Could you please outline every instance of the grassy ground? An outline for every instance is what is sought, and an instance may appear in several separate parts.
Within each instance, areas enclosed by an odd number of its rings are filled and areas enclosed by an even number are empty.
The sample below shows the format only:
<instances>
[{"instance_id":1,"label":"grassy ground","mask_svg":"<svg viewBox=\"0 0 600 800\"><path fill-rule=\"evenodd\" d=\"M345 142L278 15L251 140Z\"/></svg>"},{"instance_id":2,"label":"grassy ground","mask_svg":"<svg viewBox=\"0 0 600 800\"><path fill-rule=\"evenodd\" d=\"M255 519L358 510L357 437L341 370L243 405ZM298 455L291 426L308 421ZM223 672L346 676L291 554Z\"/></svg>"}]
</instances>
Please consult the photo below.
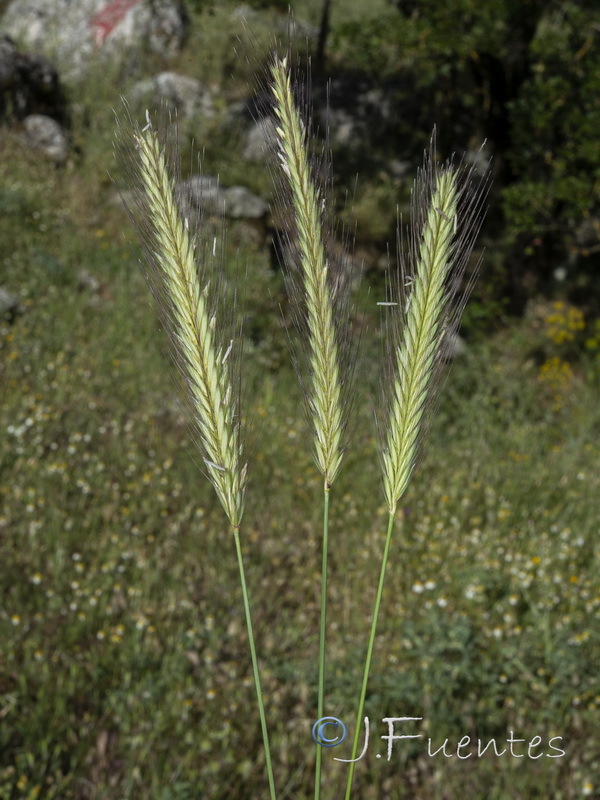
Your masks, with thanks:
<instances>
[{"instance_id":1,"label":"grassy ground","mask_svg":"<svg viewBox=\"0 0 600 800\"><path fill-rule=\"evenodd\" d=\"M116 98L105 83L93 96L85 90L87 129L78 128L80 153L64 171L39 161L7 136L0 139L0 285L19 295L23 313L0 329L0 741L0 798L173 800L265 797L267 789L233 544L214 494L196 467L178 391L139 266L139 251L105 172L115 169L110 148ZM573 798L598 795L599 638L600 576L595 538L598 533L598 374L592 326L572 309L533 300L525 319L499 325L496 334L476 337L448 378L422 463L405 498L390 565L367 707L372 729L369 751L357 769L357 798ZM265 250L243 226L231 226L227 246L227 262L248 264L246 377L254 433L247 509L242 533L280 798L311 797L314 748L310 734L316 703L320 552L320 480L308 456L297 387L279 320L282 286ZM357 402L356 433L332 501L330 604L326 712L352 724L386 523L368 388ZM363 383L377 391L379 341L376 288L364 304ZM332 760L350 756L348 742L324 755L324 798L340 797L347 767ZM422 723L398 723L396 732L424 736L395 743L390 762L386 760L383 717L422 716ZM469 735L475 754L463 761L456 746ZM504 756L476 753L493 736ZM224 172L241 170L222 153Z\"/></svg>"}]
</instances>

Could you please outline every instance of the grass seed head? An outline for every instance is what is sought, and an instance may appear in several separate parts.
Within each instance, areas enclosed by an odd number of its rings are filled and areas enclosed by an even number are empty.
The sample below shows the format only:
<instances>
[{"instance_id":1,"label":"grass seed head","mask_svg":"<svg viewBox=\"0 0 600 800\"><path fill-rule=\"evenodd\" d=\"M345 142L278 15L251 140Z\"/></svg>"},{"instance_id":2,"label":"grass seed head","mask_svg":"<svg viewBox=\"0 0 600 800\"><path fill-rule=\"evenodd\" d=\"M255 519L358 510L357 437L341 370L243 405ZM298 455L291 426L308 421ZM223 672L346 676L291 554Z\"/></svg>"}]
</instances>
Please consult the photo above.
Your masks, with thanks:
<instances>
[{"instance_id":1,"label":"grass seed head","mask_svg":"<svg viewBox=\"0 0 600 800\"><path fill-rule=\"evenodd\" d=\"M211 280L216 265L216 248L212 244L201 249L202 234L200 213L184 217L179 210L177 193L161 138L147 113L146 125L142 130L129 120L126 130L121 129L121 152L125 155L126 171L133 185L132 198L126 205L140 236L149 267L147 276L171 342L173 355L184 379L192 410L197 438L206 472L233 526L238 528L243 514L246 472L242 459L238 392L234 390L236 373L235 360L231 355L237 336L230 336L230 325L225 317L219 292L219 280Z\"/></svg>"},{"instance_id":2,"label":"grass seed head","mask_svg":"<svg viewBox=\"0 0 600 800\"><path fill-rule=\"evenodd\" d=\"M487 194L487 176L474 189L472 172L466 178L450 160L440 167L436 162L434 138L413 192L408 254L400 256L398 306L391 306L389 370L384 389L384 416L380 422L384 490L390 513L394 513L399 500L407 488L416 460L421 439L439 388L441 358L447 337L457 329L472 280L461 294L463 278L481 222L483 202Z\"/></svg>"},{"instance_id":3,"label":"grass seed head","mask_svg":"<svg viewBox=\"0 0 600 800\"><path fill-rule=\"evenodd\" d=\"M283 236L286 250L290 257L287 266L288 288L306 355L308 378L302 369L297 367L304 390L313 432L313 446L316 461L327 486L331 485L340 468L346 443L348 399L352 390L352 359L350 355L348 316L349 283L342 273L343 266L331 258L328 247L326 214L328 178L326 159L311 164L309 149L310 125L304 121L295 101L288 58L274 56L271 66L270 81L276 125L276 151L278 166L275 179L278 205L288 226ZM286 213L286 209L293 209L293 214Z\"/></svg>"}]
</instances>

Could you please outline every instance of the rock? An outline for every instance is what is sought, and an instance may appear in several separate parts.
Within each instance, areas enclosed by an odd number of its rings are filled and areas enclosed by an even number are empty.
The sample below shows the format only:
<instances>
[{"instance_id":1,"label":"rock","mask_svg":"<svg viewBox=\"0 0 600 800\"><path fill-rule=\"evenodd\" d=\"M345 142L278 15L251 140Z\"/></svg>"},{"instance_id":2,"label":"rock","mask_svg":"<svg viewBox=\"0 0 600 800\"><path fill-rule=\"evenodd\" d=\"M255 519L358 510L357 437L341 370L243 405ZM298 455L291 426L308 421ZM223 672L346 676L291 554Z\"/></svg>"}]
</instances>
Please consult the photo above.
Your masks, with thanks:
<instances>
[{"instance_id":1,"label":"rock","mask_svg":"<svg viewBox=\"0 0 600 800\"><path fill-rule=\"evenodd\" d=\"M409 161L398 159L393 159L387 162L387 170L390 175L397 179L401 179L407 176L411 176L414 170L414 165Z\"/></svg>"},{"instance_id":2,"label":"rock","mask_svg":"<svg viewBox=\"0 0 600 800\"><path fill-rule=\"evenodd\" d=\"M107 56L113 65L116 61L123 62L142 47L149 47L152 51L168 55L174 55L182 46L189 20L183 4L175 0L56 0L13 0L5 13L2 23L3 30L29 48L52 58L60 66L61 74L67 80L76 80L84 76L91 61L99 54Z\"/></svg>"},{"instance_id":3,"label":"rock","mask_svg":"<svg viewBox=\"0 0 600 800\"><path fill-rule=\"evenodd\" d=\"M235 20L248 21L256 21L260 16L259 11L246 4L242 4L231 11L231 18Z\"/></svg>"},{"instance_id":4,"label":"rock","mask_svg":"<svg viewBox=\"0 0 600 800\"><path fill-rule=\"evenodd\" d=\"M254 194L247 188L240 186L234 186L223 190L225 205L225 212L226 216L236 219L259 219L265 217L269 210L269 205L261 198Z\"/></svg>"},{"instance_id":5,"label":"rock","mask_svg":"<svg viewBox=\"0 0 600 800\"><path fill-rule=\"evenodd\" d=\"M19 312L20 314L21 308L18 299L3 288L0 287L0 321L5 320L12 323Z\"/></svg>"},{"instance_id":6,"label":"rock","mask_svg":"<svg viewBox=\"0 0 600 800\"><path fill-rule=\"evenodd\" d=\"M69 151L68 135L57 121L44 115L35 114L26 117L24 121L25 132L24 139L29 145L52 159L58 164L64 164L67 159Z\"/></svg>"},{"instance_id":7,"label":"rock","mask_svg":"<svg viewBox=\"0 0 600 800\"><path fill-rule=\"evenodd\" d=\"M465 355L467 351L467 345L464 339L456 332L446 333L442 346L442 356L445 361L452 361L457 358Z\"/></svg>"},{"instance_id":8,"label":"rock","mask_svg":"<svg viewBox=\"0 0 600 800\"><path fill-rule=\"evenodd\" d=\"M278 30L283 34L288 35L291 41L300 41L308 39L318 39L320 30L319 27L305 21L296 19L292 17L287 16L279 22L277 26Z\"/></svg>"},{"instance_id":9,"label":"rock","mask_svg":"<svg viewBox=\"0 0 600 800\"><path fill-rule=\"evenodd\" d=\"M292 41L299 41L309 39L317 39L319 35L319 27L302 20L298 20L287 14L282 14L275 24L275 30L287 37ZM249 23L255 23L261 21L261 13L255 8L248 4L242 4L233 9L230 15L232 20Z\"/></svg>"},{"instance_id":10,"label":"rock","mask_svg":"<svg viewBox=\"0 0 600 800\"><path fill-rule=\"evenodd\" d=\"M270 151L272 151L272 145L276 139L275 123L271 117L263 117L255 122L248 131L246 137L246 144L243 153L243 158L249 161L257 162L261 162L265 161Z\"/></svg>"},{"instance_id":11,"label":"rock","mask_svg":"<svg viewBox=\"0 0 600 800\"><path fill-rule=\"evenodd\" d=\"M249 123L253 121L253 119L248 109L248 99L244 100L237 100L227 105L224 116L226 125L231 126L244 126L248 127Z\"/></svg>"},{"instance_id":12,"label":"rock","mask_svg":"<svg viewBox=\"0 0 600 800\"><path fill-rule=\"evenodd\" d=\"M388 87L384 89L371 85L365 78L359 79L348 77L334 79L330 84L319 84L314 87L313 94L316 117L324 128L328 130L333 145L356 152L367 149L396 129L391 91Z\"/></svg>"},{"instance_id":13,"label":"rock","mask_svg":"<svg viewBox=\"0 0 600 800\"><path fill-rule=\"evenodd\" d=\"M227 217L234 219L263 219L269 211L269 205L262 199L245 187L240 186L226 187L221 186L217 178L209 175L197 175L186 181L179 183L178 190L183 213L193 215L190 205L197 207L209 213L223 214Z\"/></svg>"},{"instance_id":14,"label":"rock","mask_svg":"<svg viewBox=\"0 0 600 800\"><path fill-rule=\"evenodd\" d=\"M331 142L338 146L353 149L359 149L364 146L365 142L364 126L361 120L356 117L353 112L343 108L333 108L331 107L324 110L322 118L324 119L331 138Z\"/></svg>"},{"instance_id":15,"label":"rock","mask_svg":"<svg viewBox=\"0 0 600 800\"><path fill-rule=\"evenodd\" d=\"M136 38L141 45L145 40L140 36L139 27L148 33L147 43L152 51L164 56L173 57L181 50L186 37L190 21L184 3L173 0L145 0L139 6L137 20L132 14L129 18L129 31L122 27L121 32L122 37L127 35L129 39L126 46L131 47L134 43Z\"/></svg>"},{"instance_id":16,"label":"rock","mask_svg":"<svg viewBox=\"0 0 600 800\"><path fill-rule=\"evenodd\" d=\"M464 161L468 165L473 167L476 172L483 175L489 167L493 156L493 149L491 143L486 140L475 146L470 146L465 155Z\"/></svg>"},{"instance_id":17,"label":"rock","mask_svg":"<svg viewBox=\"0 0 600 800\"><path fill-rule=\"evenodd\" d=\"M191 77L172 72L162 72L155 76L139 82L131 89L131 96L134 103L146 102L146 107L157 108L163 104L166 111L172 113L176 112L179 118L188 119L197 114L207 117L214 117L214 107L212 95L199 81Z\"/></svg>"},{"instance_id":18,"label":"rock","mask_svg":"<svg viewBox=\"0 0 600 800\"><path fill-rule=\"evenodd\" d=\"M86 270L80 270L77 275L77 286L80 291L88 291L93 294L98 294L101 288L101 284L98 278L90 273Z\"/></svg>"}]
</instances>

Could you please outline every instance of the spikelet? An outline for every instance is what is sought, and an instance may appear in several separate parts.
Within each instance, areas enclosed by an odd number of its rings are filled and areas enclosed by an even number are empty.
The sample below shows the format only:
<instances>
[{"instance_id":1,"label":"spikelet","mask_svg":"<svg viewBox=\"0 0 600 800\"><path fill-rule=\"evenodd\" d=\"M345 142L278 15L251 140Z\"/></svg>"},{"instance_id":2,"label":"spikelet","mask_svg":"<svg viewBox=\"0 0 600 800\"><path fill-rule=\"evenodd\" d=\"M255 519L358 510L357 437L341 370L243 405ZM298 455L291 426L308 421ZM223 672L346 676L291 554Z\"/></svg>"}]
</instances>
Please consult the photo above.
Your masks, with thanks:
<instances>
[{"instance_id":1,"label":"spikelet","mask_svg":"<svg viewBox=\"0 0 600 800\"><path fill-rule=\"evenodd\" d=\"M202 285L199 277L196 239L190 234L188 218L183 219L176 202L175 187L170 176L164 151L147 112L147 126L142 130L132 124L131 134L135 143L135 152L130 153L128 160L138 183L134 209L130 203L128 209L137 227L150 265L149 279L172 342L175 359L181 371L190 397L199 444L206 472L232 525L239 528L243 511L246 469L242 464L237 394L233 392L231 363L232 339L219 346L219 335L223 331L217 305L212 299L210 282L207 277Z\"/></svg>"},{"instance_id":2,"label":"spikelet","mask_svg":"<svg viewBox=\"0 0 600 800\"><path fill-rule=\"evenodd\" d=\"M303 292L305 299L306 330L308 337L310 383L305 383L310 416L314 430L314 451L317 464L325 479L326 486L330 486L339 471L344 451L343 441L345 426L343 393L340 376L339 331L334 323L335 291L323 238L323 223L321 209L324 199L312 176L307 153L307 135L305 126L294 103L287 58L281 59L275 57L271 67L272 89L275 101L274 109L277 120L277 144L280 167L286 177L295 223L295 240L299 256L302 289L293 284L293 292Z\"/></svg>"},{"instance_id":3,"label":"spikelet","mask_svg":"<svg viewBox=\"0 0 600 800\"><path fill-rule=\"evenodd\" d=\"M442 352L447 336L456 330L468 292L459 295L460 286L482 218L481 209L488 187L486 178L474 189L469 178L461 180L458 169L450 162L439 168L435 161L435 139L414 188L408 262L402 261L400 296L392 327L392 369L387 381L388 389L384 405L388 413L380 426L383 433L382 452L384 492L390 513L394 513L399 500L407 488L415 463L423 430L432 404L436 398Z\"/></svg>"}]
</instances>

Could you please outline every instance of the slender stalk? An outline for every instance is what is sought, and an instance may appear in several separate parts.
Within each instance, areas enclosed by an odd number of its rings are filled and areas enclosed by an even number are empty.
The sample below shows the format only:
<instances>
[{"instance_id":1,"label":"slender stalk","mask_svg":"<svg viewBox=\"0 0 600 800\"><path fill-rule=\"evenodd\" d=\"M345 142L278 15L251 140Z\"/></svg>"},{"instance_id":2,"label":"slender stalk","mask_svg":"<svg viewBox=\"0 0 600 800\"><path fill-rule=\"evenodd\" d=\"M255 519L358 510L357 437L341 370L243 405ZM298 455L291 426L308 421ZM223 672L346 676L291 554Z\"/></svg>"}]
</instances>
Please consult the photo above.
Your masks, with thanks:
<instances>
[{"instance_id":1,"label":"slender stalk","mask_svg":"<svg viewBox=\"0 0 600 800\"><path fill-rule=\"evenodd\" d=\"M391 386L386 386L384 440L381 444L384 490L389 512L387 533L362 683L352 755L356 759L360 724L362 719L382 595L397 505L406 490L414 468L419 443L436 391L445 330L456 330L464 301L457 300L457 287L469 257L479 225L481 200L485 195L485 186L481 193L470 193L459 186L457 173L450 163L440 169L435 165L434 142L413 195L412 220L409 264L401 262L402 285L399 300L403 301L404 312L395 314L391 360ZM355 763L350 763L345 799L350 799ZM459 205L461 209L462 230L458 230Z\"/></svg>"},{"instance_id":2,"label":"slender stalk","mask_svg":"<svg viewBox=\"0 0 600 800\"><path fill-rule=\"evenodd\" d=\"M317 465L324 478L324 493L318 690L317 719L322 719L324 712L328 537L330 488L340 467L343 455L344 411L342 384L343 378L339 352L340 322L335 316L336 292L323 237L323 210L325 198L322 188L314 179L310 166L307 149L307 129L295 105L287 59L275 59L271 67L271 84L275 105L278 157L294 213L294 226L289 240L297 242L298 260L304 293L305 342L308 352L310 381L301 380L307 387L307 403L313 429L314 452ZM322 747L317 741L314 799L319 800L321 787ZM299 290L294 281L294 292Z\"/></svg>"},{"instance_id":3,"label":"slender stalk","mask_svg":"<svg viewBox=\"0 0 600 800\"><path fill-rule=\"evenodd\" d=\"M322 553L321 598L319 657L318 698L317 720L321 719L324 714L325 654L327 599L327 578L328 544L329 503L330 488L325 481L324 489L323 530ZM320 800L321 780L322 747L317 743L315 781L315 800Z\"/></svg>"},{"instance_id":4,"label":"slender stalk","mask_svg":"<svg viewBox=\"0 0 600 800\"><path fill-rule=\"evenodd\" d=\"M357 754L359 737L364 708L375 639L387 565L388 561L395 516L393 512L389 512L387 532L377 591L365 664L355 728L351 759L355 759ZM350 765L347 781L345 800L349 800L352 788L352 784L356 762L353 761Z\"/></svg>"},{"instance_id":5,"label":"slender stalk","mask_svg":"<svg viewBox=\"0 0 600 800\"><path fill-rule=\"evenodd\" d=\"M431 188L431 195L419 198L428 208L420 236L421 240L414 270L414 283L407 304L406 323L395 354L396 372L388 415L386 440L382 455L384 487L389 510L388 527L375 604L359 702L356 727L351 758L356 758L360 725L364 707L380 607L397 503L407 488L414 466L418 441L428 400L434 387L433 380L437 355L441 344L443 313L447 304L444 287L452 263L454 227L457 204L456 178L452 171L447 170L438 175L433 187L423 186L422 193ZM345 800L350 798L355 765L351 762L347 782Z\"/></svg>"},{"instance_id":6,"label":"slender stalk","mask_svg":"<svg viewBox=\"0 0 600 800\"><path fill-rule=\"evenodd\" d=\"M253 672L263 739L271 800L276 800L276 796L268 733L260 678L260 674L255 646L251 615L239 534L239 527L234 527L233 530L243 598L244 609L249 640Z\"/></svg>"},{"instance_id":7,"label":"slender stalk","mask_svg":"<svg viewBox=\"0 0 600 800\"><path fill-rule=\"evenodd\" d=\"M138 188L131 212L144 246L150 267L149 281L158 299L165 326L170 335L174 355L185 381L193 411L198 443L208 475L231 523L235 542L265 754L271 800L276 800L272 763L239 533L244 504L247 466L242 464L241 421L233 381L230 355L234 347L234 337L225 346L222 341L225 325L211 291L211 282L206 263L199 260L196 232L190 230L189 220L182 218L176 199L175 187L159 137L147 113L147 126L141 131L134 125L132 132L136 150L129 154L130 167L137 178Z\"/></svg>"}]
</instances>

